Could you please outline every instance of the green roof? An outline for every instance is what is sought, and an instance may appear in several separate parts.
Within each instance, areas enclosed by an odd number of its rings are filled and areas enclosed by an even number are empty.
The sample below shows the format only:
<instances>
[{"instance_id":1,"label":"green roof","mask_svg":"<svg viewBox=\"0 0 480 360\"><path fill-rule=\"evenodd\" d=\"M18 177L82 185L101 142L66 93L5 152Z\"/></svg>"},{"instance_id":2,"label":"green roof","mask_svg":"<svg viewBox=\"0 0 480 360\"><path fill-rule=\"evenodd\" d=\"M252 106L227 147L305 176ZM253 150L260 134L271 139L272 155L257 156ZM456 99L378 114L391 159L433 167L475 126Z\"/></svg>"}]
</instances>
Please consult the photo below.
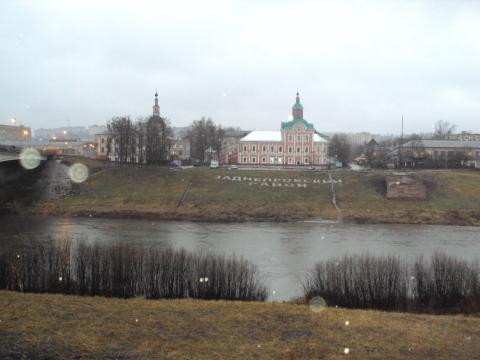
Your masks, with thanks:
<instances>
[{"instance_id":1,"label":"green roof","mask_svg":"<svg viewBox=\"0 0 480 360\"><path fill-rule=\"evenodd\" d=\"M282 122L281 124L281 128L284 129L290 129L295 125L300 124L304 126L305 128L310 129L314 129L314 128L313 124L306 121L305 119L301 118L294 118L293 120L286 122Z\"/></svg>"},{"instance_id":2,"label":"green roof","mask_svg":"<svg viewBox=\"0 0 480 360\"><path fill-rule=\"evenodd\" d=\"M303 106L299 103L295 103L292 108L293 109L303 109Z\"/></svg>"}]
</instances>

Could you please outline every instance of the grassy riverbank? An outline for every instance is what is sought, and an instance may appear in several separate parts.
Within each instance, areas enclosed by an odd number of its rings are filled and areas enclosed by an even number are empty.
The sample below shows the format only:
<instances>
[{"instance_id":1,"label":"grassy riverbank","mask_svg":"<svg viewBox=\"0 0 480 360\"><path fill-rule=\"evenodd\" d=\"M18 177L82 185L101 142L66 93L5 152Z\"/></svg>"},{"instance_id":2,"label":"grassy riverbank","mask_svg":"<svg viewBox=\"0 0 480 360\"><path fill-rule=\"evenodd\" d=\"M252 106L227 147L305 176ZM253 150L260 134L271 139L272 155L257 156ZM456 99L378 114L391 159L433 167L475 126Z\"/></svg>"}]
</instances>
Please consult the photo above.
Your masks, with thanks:
<instances>
[{"instance_id":1,"label":"grassy riverbank","mask_svg":"<svg viewBox=\"0 0 480 360\"><path fill-rule=\"evenodd\" d=\"M312 312L308 306L295 304L178 300L165 300L155 301L139 299L127 300L40 294L24 294L0 291L0 358L64 358L116 358L209 359L213 358L250 359L293 359L310 358L339 359L345 357L344 348L350 349L349 357L355 359L474 359L480 354L480 318L476 316L435 316L365 311L358 311L330 308L318 313Z\"/></svg>"},{"instance_id":2,"label":"grassy riverbank","mask_svg":"<svg viewBox=\"0 0 480 360\"><path fill-rule=\"evenodd\" d=\"M84 183L79 185L75 195L61 199L41 203L30 210L36 213L74 216L122 217L202 221L281 221L315 219L337 219L338 214L331 203L331 184L313 183L314 180L329 180L328 172L258 170L253 171L241 170L232 171L197 168L182 170L172 170L156 167L108 168L93 175ZM425 200L389 200L385 198L384 180L385 172L379 171L366 172L332 171L333 179L341 179L342 183L335 184L338 204L342 211L342 218L347 221L401 223L480 225L480 171L420 171L416 175L427 183L429 197ZM278 179L282 187L261 186L261 179ZM302 182L286 187L283 179L295 179ZM234 181L234 176L244 181ZM308 182L306 188L302 185L304 181Z\"/></svg>"}]
</instances>

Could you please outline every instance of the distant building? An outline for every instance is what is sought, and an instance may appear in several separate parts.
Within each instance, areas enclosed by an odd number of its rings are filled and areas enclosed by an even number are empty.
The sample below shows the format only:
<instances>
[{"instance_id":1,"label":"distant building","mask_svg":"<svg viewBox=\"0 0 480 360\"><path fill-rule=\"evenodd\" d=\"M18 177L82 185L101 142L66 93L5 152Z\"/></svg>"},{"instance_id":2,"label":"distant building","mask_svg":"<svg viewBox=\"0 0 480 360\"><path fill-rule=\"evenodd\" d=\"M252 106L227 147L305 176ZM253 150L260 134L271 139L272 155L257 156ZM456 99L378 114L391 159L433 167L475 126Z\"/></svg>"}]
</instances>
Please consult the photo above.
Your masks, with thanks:
<instances>
[{"instance_id":1,"label":"distant building","mask_svg":"<svg viewBox=\"0 0 480 360\"><path fill-rule=\"evenodd\" d=\"M368 143L373 139L373 135L371 133L367 132L359 132L361 133L357 133L349 134L348 137L352 145L364 145Z\"/></svg>"},{"instance_id":2,"label":"distant building","mask_svg":"<svg viewBox=\"0 0 480 360\"><path fill-rule=\"evenodd\" d=\"M330 160L328 156L328 141L317 133L312 123L307 122L303 117L303 107L300 102L299 95L297 91L296 101L292 108L292 121L282 122L280 131L253 131L240 140L238 155L238 164L261 165L317 165L326 167L330 164Z\"/></svg>"},{"instance_id":3,"label":"distant building","mask_svg":"<svg viewBox=\"0 0 480 360\"><path fill-rule=\"evenodd\" d=\"M222 143L221 152L219 156L219 160L221 164L238 164L238 152L240 140L247 135L248 135L248 131L237 129L230 128L225 130L225 132Z\"/></svg>"},{"instance_id":4,"label":"distant building","mask_svg":"<svg viewBox=\"0 0 480 360\"><path fill-rule=\"evenodd\" d=\"M190 142L186 137L182 138L173 139L173 143L171 147L170 152L171 160L180 160L184 162L190 160Z\"/></svg>"},{"instance_id":5,"label":"distant building","mask_svg":"<svg viewBox=\"0 0 480 360\"><path fill-rule=\"evenodd\" d=\"M0 142L5 145L16 144L20 145L31 141L31 129L22 125L17 126L15 125L0 125Z\"/></svg>"},{"instance_id":6,"label":"distant building","mask_svg":"<svg viewBox=\"0 0 480 360\"><path fill-rule=\"evenodd\" d=\"M49 128L43 128L35 130L35 140L42 142L47 142L51 140L56 140L77 139L86 141L95 139L94 138L95 133L92 133L96 126L95 124L90 131L85 127L81 126L71 127Z\"/></svg>"},{"instance_id":7,"label":"distant building","mask_svg":"<svg viewBox=\"0 0 480 360\"><path fill-rule=\"evenodd\" d=\"M457 140L428 140L422 139L420 140L411 140L390 152L388 156L396 162L403 162L405 166L416 166L420 163L429 162L438 166L451 167L458 165L480 167L480 141L468 140L469 141Z\"/></svg>"},{"instance_id":8,"label":"distant building","mask_svg":"<svg viewBox=\"0 0 480 360\"><path fill-rule=\"evenodd\" d=\"M470 141L480 141L480 134L476 134L465 132L463 132L459 134L450 134L446 136L446 140L451 140Z\"/></svg>"},{"instance_id":9,"label":"distant building","mask_svg":"<svg viewBox=\"0 0 480 360\"><path fill-rule=\"evenodd\" d=\"M52 153L60 155L82 156L83 150L83 142L77 139L50 139L47 144L43 146L43 150Z\"/></svg>"},{"instance_id":10,"label":"distant building","mask_svg":"<svg viewBox=\"0 0 480 360\"><path fill-rule=\"evenodd\" d=\"M108 142L109 134L108 132L105 132L101 133L95 134L95 138L96 152L97 157L101 159L105 159L107 158L108 148Z\"/></svg>"}]
</instances>

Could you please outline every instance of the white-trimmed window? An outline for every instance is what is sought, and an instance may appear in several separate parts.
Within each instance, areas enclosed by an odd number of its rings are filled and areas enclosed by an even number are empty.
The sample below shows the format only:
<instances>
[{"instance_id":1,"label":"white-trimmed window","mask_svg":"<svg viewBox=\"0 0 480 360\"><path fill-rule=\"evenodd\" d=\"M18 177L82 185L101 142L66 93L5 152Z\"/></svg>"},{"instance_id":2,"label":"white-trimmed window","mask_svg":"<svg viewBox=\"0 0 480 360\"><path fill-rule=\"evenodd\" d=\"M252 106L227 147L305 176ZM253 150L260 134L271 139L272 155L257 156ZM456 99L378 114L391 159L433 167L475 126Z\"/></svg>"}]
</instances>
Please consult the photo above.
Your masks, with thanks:
<instances>
[{"instance_id":1,"label":"white-trimmed window","mask_svg":"<svg viewBox=\"0 0 480 360\"><path fill-rule=\"evenodd\" d=\"M262 150L264 152L266 152L266 147L264 144Z\"/></svg>"},{"instance_id":2,"label":"white-trimmed window","mask_svg":"<svg viewBox=\"0 0 480 360\"><path fill-rule=\"evenodd\" d=\"M305 135L305 140L308 141L309 140L309 136L307 135Z\"/></svg>"},{"instance_id":3,"label":"white-trimmed window","mask_svg":"<svg viewBox=\"0 0 480 360\"><path fill-rule=\"evenodd\" d=\"M245 144L243 147L243 151L246 152L247 152L247 147Z\"/></svg>"},{"instance_id":4,"label":"white-trimmed window","mask_svg":"<svg viewBox=\"0 0 480 360\"><path fill-rule=\"evenodd\" d=\"M290 153L292 153L292 149L290 146L288 149L289 154Z\"/></svg>"},{"instance_id":5,"label":"white-trimmed window","mask_svg":"<svg viewBox=\"0 0 480 360\"><path fill-rule=\"evenodd\" d=\"M305 153L308 153L308 147L305 147Z\"/></svg>"},{"instance_id":6,"label":"white-trimmed window","mask_svg":"<svg viewBox=\"0 0 480 360\"><path fill-rule=\"evenodd\" d=\"M279 153L282 153L282 146L280 146L279 149Z\"/></svg>"},{"instance_id":7,"label":"white-trimmed window","mask_svg":"<svg viewBox=\"0 0 480 360\"><path fill-rule=\"evenodd\" d=\"M288 163L291 164L292 164L292 159L290 156L288 159Z\"/></svg>"},{"instance_id":8,"label":"white-trimmed window","mask_svg":"<svg viewBox=\"0 0 480 360\"><path fill-rule=\"evenodd\" d=\"M266 163L266 158L264 157L262 157L262 163Z\"/></svg>"},{"instance_id":9,"label":"white-trimmed window","mask_svg":"<svg viewBox=\"0 0 480 360\"><path fill-rule=\"evenodd\" d=\"M292 141L292 135L288 135L288 141Z\"/></svg>"},{"instance_id":10,"label":"white-trimmed window","mask_svg":"<svg viewBox=\"0 0 480 360\"><path fill-rule=\"evenodd\" d=\"M271 146L270 150L273 154L274 150L274 146Z\"/></svg>"},{"instance_id":11,"label":"white-trimmed window","mask_svg":"<svg viewBox=\"0 0 480 360\"><path fill-rule=\"evenodd\" d=\"M247 157L243 157L243 163L247 163Z\"/></svg>"},{"instance_id":12,"label":"white-trimmed window","mask_svg":"<svg viewBox=\"0 0 480 360\"><path fill-rule=\"evenodd\" d=\"M252 148L252 152L256 152L256 147L255 144Z\"/></svg>"},{"instance_id":13,"label":"white-trimmed window","mask_svg":"<svg viewBox=\"0 0 480 360\"><path fill-rule=\"evenodd\" d=\"M256 163L256 157L252 157L252 163Z\"/></svg>"},{"instance_id":14,"label":"white-trimmed window","mask_svg":"<svg viewBox=\"0 0 480 360\"><path fill-rule=\"evenodd\" d=\"M308 162L308 158L305 158L304 161L305 165L306 164L310 163Z\"/></svg>"},{"instance_id":15,"label":"white-trimmed window","mask_svg":"<svg viewBox=\"0 0 480 360\"><path fill-rule=\"evenodd\" d=\"M297 147L297 153L300 153L301 151L300 147Z\"/></svg>"},{"instance_id":16,"label":"white-trimmed window","mask_svg":"<svg viewBox=\"0 0 480 360\"><path fill-rule=\"evenodd\" d=\"M301 141L301 135L297 135L297 141Z\"/></svg>"}]
</instances>

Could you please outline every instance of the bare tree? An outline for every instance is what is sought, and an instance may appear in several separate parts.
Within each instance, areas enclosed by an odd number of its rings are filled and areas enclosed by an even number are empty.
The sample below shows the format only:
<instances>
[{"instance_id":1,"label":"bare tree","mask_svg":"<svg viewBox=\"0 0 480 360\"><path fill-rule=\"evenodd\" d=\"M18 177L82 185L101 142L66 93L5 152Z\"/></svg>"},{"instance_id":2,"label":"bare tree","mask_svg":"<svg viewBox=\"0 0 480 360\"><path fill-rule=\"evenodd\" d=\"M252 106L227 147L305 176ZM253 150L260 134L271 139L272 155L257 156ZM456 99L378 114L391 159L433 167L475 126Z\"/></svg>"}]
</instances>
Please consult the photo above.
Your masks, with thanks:
<instances>
[{"instance_id":1,"label":"bare tree","mask_svg":"<svg viewBox=\"0 0 480 360\"><path fill-rule=\"evenodd\" d=\"M159 163L168 159L169 151L171 143L172 133L171 129L168 124L167 120L158 116L151 116L144 125L146 134L145 139L145 148L146 162L150 164Z\"/></svg>"},{"instance_id":2,"label":"bare tree","mask_svg":"<svg viewBox=\"0 0 480 360\"><path fill-rule=\"evenodd\" d=\"M127 116L120 117L114 117L107 125L110 138L108 146L108 153L115 153L118 162L130 162L135 161L135 156L136 140L134 132L134 126L132 120Z\"/></svg>"},{"instance_id":3,"label":"bare tree","mask_svg":"<svg viewBox=\"0 0 480 360\"><path fill-rule=\"evenodd\" d=\"M441 120L438 120L434 125L434 130L433 139L439 139L437 140L446 139L447 135L451 134L455 131L456 127L454 124L450 124L449 122Z\"/></svg>"},{"instance_id":4,"label":"bare tree","mask_svg":"<svg viewBox=\"0 0 480 360\"><path fill-rule=\"evenodd\" d=\"M347 165L350 158L351 149L351 145L348 140L347 136L344 134L335 134L331 139L329 143L328 151L330 157L334 157L336 160L341 162L343 166Z\"/></svg>"},{"instance_id":5,"label":"bare tree","mask_svg":"<svg viewBox=\"0 0 480 360\"><path fill-rule=\"evenodd\" d=\"M225 132L223 128L219 125L215 125L212 119L208 118L208 119L203 118L193 122L188 130L187 137L190 142L191 156L193 159L204 162L205 156L205 152L210 146L218 154L221 152L222 144Z\"/></svg>"}]
</instances>

